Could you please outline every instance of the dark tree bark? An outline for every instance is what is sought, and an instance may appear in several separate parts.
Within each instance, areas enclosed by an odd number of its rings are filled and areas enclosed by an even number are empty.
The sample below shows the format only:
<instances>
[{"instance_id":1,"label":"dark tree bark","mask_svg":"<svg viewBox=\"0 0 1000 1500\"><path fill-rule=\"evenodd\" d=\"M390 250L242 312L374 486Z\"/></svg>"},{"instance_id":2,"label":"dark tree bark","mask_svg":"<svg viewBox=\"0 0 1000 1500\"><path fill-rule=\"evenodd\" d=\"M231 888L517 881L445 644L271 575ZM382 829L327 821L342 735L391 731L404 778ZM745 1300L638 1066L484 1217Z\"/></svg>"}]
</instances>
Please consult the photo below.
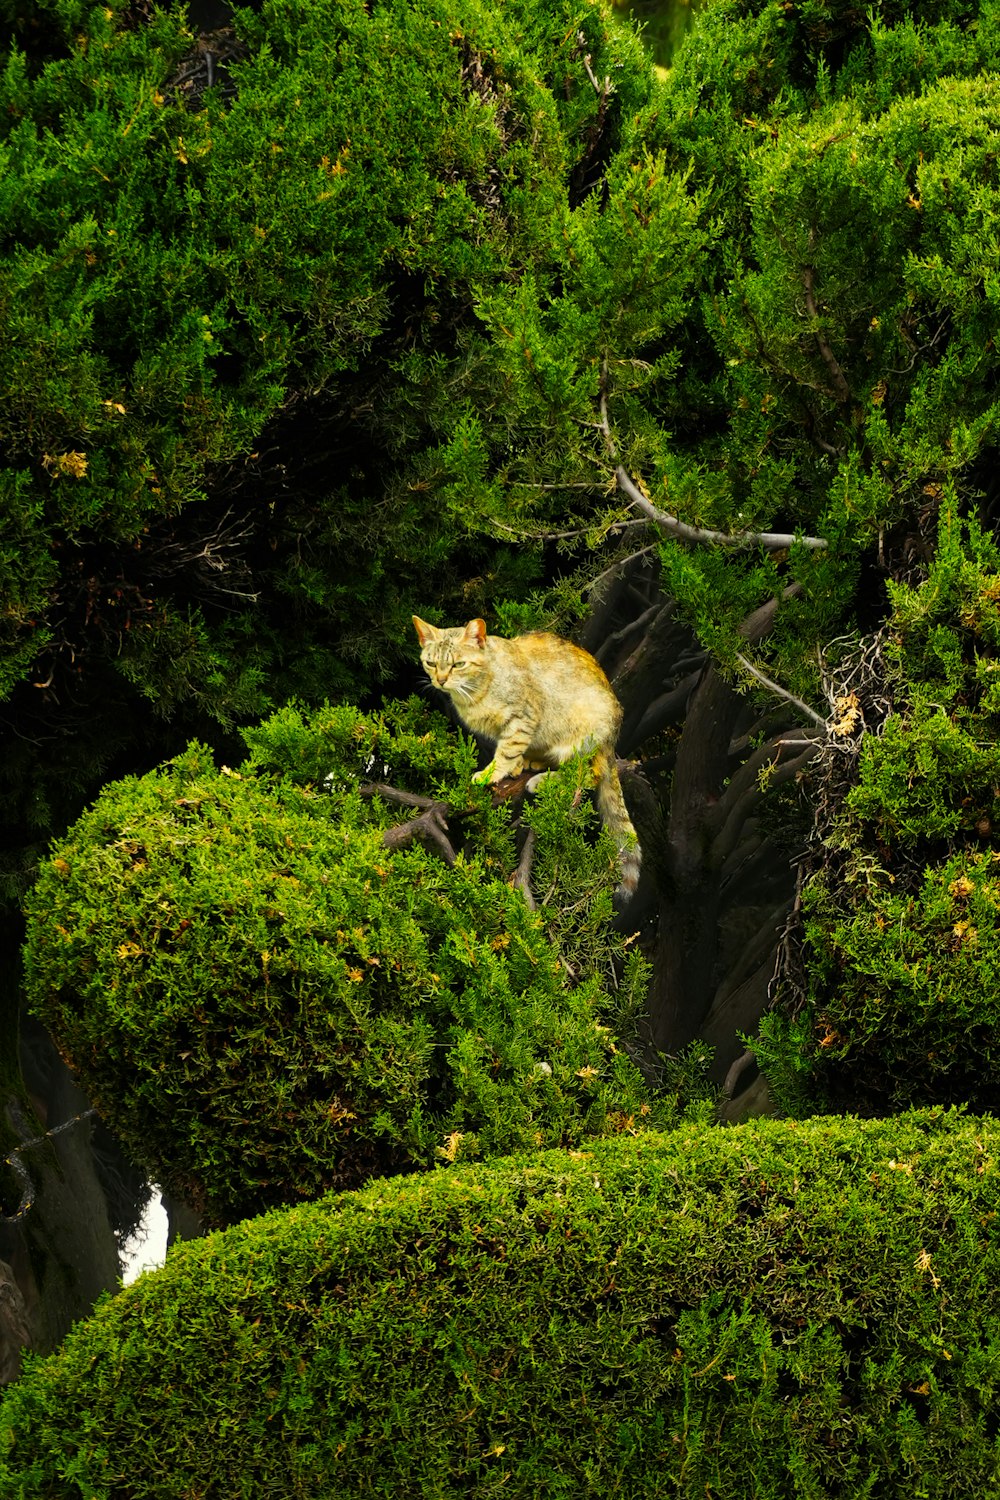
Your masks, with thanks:
<instances>
[{"instance_id":1,"label":"dark tree bark","mask_svg":"<svg viewBox=\"0 0 1000 1500\"><path fill-rule=\"evenodd\" d=\"M20 1051L30 1103L18 1092L7 1092L4 1115L8 1162L14 1157L18 1171L9 1164L4 1173L5 1191L0 1236L0 1256L10 1269L12 1287L3 1304L7 1314L0 1327L0 1364L16 1372L20 1344L43 1353L55 1348L74 1321L88 1315L100 1293L117 1289L120 1273L114 1209L109 1202L108 1180L95 1155L95 1127L88 1101L65 1067L41 1026L25 1024Z\"/></svg>"},{"instance_id":2,"label":"dark tree bark","mask_svg":"<svg viewBox=\"0 0 1000 1500\"><path fill-rule=\"evenodd\" d=\"M795 706L777 697L774 710L755 720L749 699L730 686L675 615L673 604L651 586L647 569L646 588L615 595L633 611L633 622L609 630L597 651L625 707L619 752L640 758L636 774L623 780L643 848L644 873L639 895L620 920L640 930L652 967L648 1026L651 1049L673 1056L698 1037L714 1049L713 1076L721 1086L744 1048L740 1033L753 1032L767 1003L781 929L794 898L795 878L787 847L777 848L759 827L764 772L771 790L798 774L815 752L816 726L803 734ZM750 646L771 630L781 601L772 598L745 620L741 633ZM745 1069L734 1085L754 1085L754 1069Z\"/></svg>"}]
</instances>

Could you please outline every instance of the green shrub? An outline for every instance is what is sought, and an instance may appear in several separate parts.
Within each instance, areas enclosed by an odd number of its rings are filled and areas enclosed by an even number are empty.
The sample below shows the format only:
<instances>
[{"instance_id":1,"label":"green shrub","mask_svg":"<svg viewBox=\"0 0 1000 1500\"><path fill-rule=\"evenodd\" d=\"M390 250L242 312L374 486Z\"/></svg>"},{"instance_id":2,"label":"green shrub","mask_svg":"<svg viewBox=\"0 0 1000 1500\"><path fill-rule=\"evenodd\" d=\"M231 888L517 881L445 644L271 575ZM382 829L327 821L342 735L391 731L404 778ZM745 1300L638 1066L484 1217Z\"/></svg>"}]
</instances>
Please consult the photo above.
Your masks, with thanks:
<instances>
[{"instance_id":1,"label":"green shrub","mask_svg":"<svg viewBox=\"0 0 1000 1500\"><path fill-rule=\"evenodd\" d=\"M654 1103L606 1023L614 1018L596 967L623 946L608 935L615 857L585 836L586 814L573 815L571 778L547 790L535 815L562 841L538 865L550 882L549 905L535 914L507 880L516 863L508 812L491 810L488 789L471 786L472 753L437 716L412 705L397 712L397 724L347 708L322 710L309 726L291 709L254 733L255 756L240 773L217 768L196 745L157 772L110 785L51 854L29 899L25 965L27 994L101 1112L151 1177L206 1211L217 1222L385 1174L461 1159L557 1145L672 1118L673 1100ZM407 816L357 792L356 770L378 755L418 791L448 767L459 807L466 801L477 851L459 854L453 868L416 842L389 854L382 842L384 826ZM292 759L304 770L325 742L325 784L260 772L261 760ZM618 1007L641 998L642 966L633 961L624 970ZM556 911L559 888L573 890L573 923Z\"/></svg>"},{"instance_id":2,"label":"green shrub","mask_svg":"<svg viewBox=\"0 0 1000 1500\"><path fill-rule=\"evenodd\" d=\"M822 1119L679 1131L386 1183L253 1221L171 1251L166 1266L105 1303L46 1361L33 1362L0 1411L0 1489L13 1500L205 1500L489 1495L752 1500L947 1500L1000 1493L997 1435L1000 1370L1000 1243L997 1218L999 1130L996 1123L934 1112L881 1123Z\"/></svg>"},{"instance_id":3,"label":"green shrub","mask_svg":"<svg viewBox=\"0 0 1000 1500\"><path fill-rule=\"evenodd\" d=\"M805 1003L765 1017L757 1050L782 1106L796 1112L835 1107L875 1113L922 1104L970 1103L972 1108L995 1111L1000 1060L1000 872L996 804L1000 779L1000 698L998 688L1000 550L971 523L961 527L949 510L942 517L937 551L927 579L918 587L892 585L894 611L887 635L884 665L895 706L883 725L863 741L856 774L826 834L826 857L803 888Z\"/></svg>"},{"instance_id":4,"label":"green shrub","mask_svg":"<svg viewBox=\"0 0 1000 1500\"><path fill-rule=\"evenodd\" d=\"M722 530L800 531L828 540L829 549L772 561L769 578L759 558L723 557L670 542L664 549L668 586L714 654L739 651L738 625L758 602L796 580L802 591L768 641L772 678L815 703L815 647L880 602L858 589L858 565L878 540L891 569L903 537L926 529L951 481L965 506L995 469L998 424L995 267L991 245L999 207L995 125L1000 97L1000 29L996 5L960 1L854 7L824 0L792 7L775 0L723 0L705 6L673 65L647 146L663 145L666 172L683 166L715 234L701 265L701 287L673 341L682 374L657 390L656 431L634 422L634 462L656 503L687 521ZM623 398L613 389L609 406L624 428Z\"/></svg>"}]
</instances>

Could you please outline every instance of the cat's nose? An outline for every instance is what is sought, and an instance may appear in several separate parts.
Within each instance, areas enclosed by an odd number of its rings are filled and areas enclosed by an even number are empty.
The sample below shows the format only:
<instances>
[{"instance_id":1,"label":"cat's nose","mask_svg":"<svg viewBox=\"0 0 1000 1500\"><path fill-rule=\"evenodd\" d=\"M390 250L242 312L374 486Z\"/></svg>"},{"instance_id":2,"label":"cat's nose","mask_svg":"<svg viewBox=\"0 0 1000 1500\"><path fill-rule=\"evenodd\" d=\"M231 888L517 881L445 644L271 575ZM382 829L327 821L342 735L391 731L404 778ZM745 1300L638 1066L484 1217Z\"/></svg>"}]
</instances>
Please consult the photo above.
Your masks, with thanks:
<instances>
[{"instance_id":1,"label":"cat's nose","mask_svg":"<svg viewBox=\"0 0 1000 1500\"><path fill-rule=\"evenodd\" d=\"M436 672L436 679L439 685L444 686L450 674L450 670L446 670L442 671L439 667Z\"/></svg>"}]
</instances>

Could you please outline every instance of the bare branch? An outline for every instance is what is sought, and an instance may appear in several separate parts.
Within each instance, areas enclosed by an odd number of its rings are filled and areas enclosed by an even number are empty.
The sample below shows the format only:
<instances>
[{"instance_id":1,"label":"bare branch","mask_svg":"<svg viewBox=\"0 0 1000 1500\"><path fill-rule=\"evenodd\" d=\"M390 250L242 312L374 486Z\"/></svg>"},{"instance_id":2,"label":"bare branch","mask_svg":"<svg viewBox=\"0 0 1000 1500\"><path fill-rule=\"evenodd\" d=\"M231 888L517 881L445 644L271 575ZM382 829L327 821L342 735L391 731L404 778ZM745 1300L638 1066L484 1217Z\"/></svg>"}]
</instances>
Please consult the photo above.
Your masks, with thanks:
<instances>
[{"instance_id":1,"label":"bare branch","mask_svg":"<svg viewBox=\"0 0 1000 1500\"><path fill-rule=\"evenodd\" d=\"M382 845L390 852L406 847L416 839L426 840L437 848L448 867L455 865L457 854L448 830L448 818L456 811L447 802L408 792L385 783L366 783L359 787L359 794L369 798L375 796L408 807L421 809L418 815L383 832ZM509 777L491 788L494 806L523 793L534 772L526 771L515 777Z\"/></svg>"},{"instance_id":2,"label":"bare branch","mask_svg":"<svg viewBox=\"0 0 1000 1500\"><path fill-rule=\"evenodd\" d=\"M817 713L807 704L769 678L740 653L737 653L737 660L754 678L770 691L789 703L826 733L827 727L827 720Z\"/></svg>"},{"instance_id":3,"label":"bare branch","mask_svg":"<svg viewBox=\"0 0 1000 1500\"><path fill-rule=\"evenodd\" d=\"M742 794L730 797L728 789L713 812L723 809L725 820L712 842L711 861L714 867L721 870L736 847L751 810L764 794L755 777L749 786L744 780ZM770 768L760 765L757 770L767 778L767 789L773 790L797 774L822 749L822 740L812 742L799 754L781 764L779 760L784 742L779 740L774 747L765 747L769 751L774 750L775 757Z\"/></svg>"},{"instance_id":4,"label":"bare branch","mask_svg":"<svg viewBox=\"0 0 1000 1500\"><path fill-rule=\"evenodd\" d=\"M826 539L777 533L751 533L729 534L690 525L655 506L642 492L622 465L616 463L615 476L620 489L640 511L664 531L685 540L701 543L709 543L736 548L759 546L767 550L783 550L797 543L811 550L824 549L828 546ZM599 426L612 459L617 461L618 451L611 428L607 400L608 368L606 358L602 363L599 400L600 418Z\"/></svg>"},{"instance_id":5,"label":"bare branch","mask_svg":"<svg viewBox=\"0 0 1000 1500\"><path fill-rule=\"evenodd\" d=\"M770 774L780 761L786 742L781 734L777 734L756 748L736 769L716 802L705 814L705 825L713 836L730 821L732 808L742 802L748 790L758 791L758 782L762 773Z\"/></svg>"},{"instance_id":6,"label":"bare branch","mask_svg":"<svg viewBox=\"0 0 1000 1500\"><path fill-rule=\"evenodd\" d=\"M635 729L630 736L630 741L636 745L674 723L682 716L691 695L703 675L703 669L699 667L666 692L647 705Z\"/></svg>"},{"instance_id":7,"label":"bare branch","mask_svg":"<svg viewBox=\"0 0 1000 1500\"><path fill-rule=\"evenodd\" d=\"M359 795L365 798L379 796L386 800L413 808L429 809L436 805L444 805L431 798L408 792L385 783L366 783L358 787Z\"/></svg>"},{"instance_id":8,"label":"bare branch","mask_svg":"<svg viewBox=\"0 0 1000 1500\"><path fill-rule=\"evenodd\" d=\"M536 909L536 903L531 890L530 879L535 843L535 831L532 827L527 832L518 865L510 881L512 887L521 891L525 901L531 911Z\"/></svg>"},{"instance_id":9,"label":"bare branch","mask_svg":"<svg viewBox=\"0 0 1000 1500\"><path fill-rule=\"evenodd\" d=\"M448 835L446 816L449 810L447 803L439 802L429 806L426 810L407 822L386 830L382 837L383 846L391 852L407 846L417 838L425 838L436 845L448 867L454 866L457 857Z\"/></svg>"},{"instance_id":10,"label":"bare branch","mask_svg":"<svg viewBox=\"0 0 1000 1500\"><path fill-rule=\"evenodd\" d=\"M12 1214L0 1214L0 1223L15 1223L26 1216L35 1201L36 1193L31 1177L21 1158L22 1152L45 1142L76 1125L97 1116L97 1109L89 1108L41 1134L26 1138L29 1129L19 1101L12 1097L7 1101L7 1115L21 1139L21 1144L4 1157L4 1162L12 1168L21 1186L21 1194L17 1210Z\"/></svg>"},{"instance_id":11,"label":"bare branch","mask_svg":"<svg viewBox=\"0 0 1000 1500\"><path fill-rule=\"evenodd\" d=\"M743 1074L750 1065L756 1062L755 1054L747 1048L730 1066L723 1084L722 1091L725 1097L732 1099L736 1092L738 1084Z\"/></svg>"},{"instance_id":12,"label":"bare branch","mask_svg":"<svg viewBox=\"0 0 1000 1500\"><path fill-rule=\"evenodd\" d=\"M583 53L582 60L589 79L600 100L602 106L610 95L615 92L614 86L609 76L605 77L603 84L599 82L593 70L591 57L589 53ZM581 30L576 38L581 49L586 46L586 37Z\"/></svg>"},{"instance_id":13,"label":"bare branch","mask_svg":"<svg viewBox=\"0 0 1000 1500\"><path fill-rule=\"evenodd\" d=\"M633 504L662 530L683 540L706 544L710 543L735 549L759 547L769 551L784 550L797 544L810 550L826 549L829 543L822 538L786 533L748 532L732 534L693 526L658 508L644 495L622 466L617 465L615 472L619 486Z\"/></svg>"},{"instance_id":14,"label":"bare branch","mask_svg":"<svg viewBox=\"0 0 1000 1500\"><path fill-rule=\"evenodd\" d=\"M781 603L798 596L801 592L801 585L797 582L787 586L780 595L772 597L743 620L739 627L739 634L747 641L753 643L761 640L773 628L774 618Z\"/></svg>"},{"instance_id":15,"label":"bare branch","mask_svg":"<svg viewBox=\"0 0 1000 1500\"><path fill-rule=\"evenodd\" d=\"M619 630L605 637L600 649L595 653L596 657L603 665L615 648L621 646L633 636L643 634L648 626L660 613L665 606L662 600L657 600L640 615Z\"/></svg>"},{"instance_id":16,"label":"bare branch","mask_svg":"<svg viewBox=\"0 0 1000 1500\"><path fill-rule=\"evenodd\" d=\"M654 551L654 547L650 545L619 559L592 580L581 586L581 593L586 593L592 590L601 582L608 577L618 569Z\"/></svg>"}]
</instances>

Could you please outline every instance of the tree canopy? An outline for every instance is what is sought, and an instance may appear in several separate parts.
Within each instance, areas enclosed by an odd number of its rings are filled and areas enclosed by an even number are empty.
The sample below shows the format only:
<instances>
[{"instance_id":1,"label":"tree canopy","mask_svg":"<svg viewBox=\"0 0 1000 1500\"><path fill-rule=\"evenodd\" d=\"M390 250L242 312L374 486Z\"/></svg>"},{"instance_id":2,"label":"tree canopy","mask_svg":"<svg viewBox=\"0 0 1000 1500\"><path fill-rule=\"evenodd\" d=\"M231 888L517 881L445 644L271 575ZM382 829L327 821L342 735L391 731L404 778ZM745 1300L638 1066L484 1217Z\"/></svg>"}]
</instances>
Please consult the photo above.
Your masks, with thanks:
<instances>
[{"instance_id":1,"label":"tree canopy","mask_svg":"<svg viewBox=\"0 0 1000 1500\"><path fill-rule=\"evenodd\" d=\"M139 1158L221 1221L391 1171L416 1171L614 1134L652 1139L593 1148L638 1158L688 1106L704 1120L704 1057L730 1117L760 1101L746 1086L762 1067L772 1109L876 1115L929 1107L934 1130L966 1139L953 1106L995 1110L997 912L998 400L1000 21L996 0L885 0L862 12L833 0L709 0L664 77L635 33L590 0L271 0L202 35L178 8L0 0L8 48L0 81L0 308L12 335L0 351L5 873L26 908L29 999ZM447 625L484 615L496 634L551 627L595 653L624 705L619 764L645 871L635 901L614 912L610 853L589 812L582 765L570 766L532 802L522 784L495 798L472 783L476 748L409 692L418 677L411 614ZM892 1417L879 1473L936 1472L926 1408L941 1372L896 1364L877 1398L844 1333L844 1381ZM981 1433L967 1401L981 1369L973 1358L943 1421ZM937 1286L936 1251L907 1243L908 1272ZM979 1206L960 1213L964 1241L981 1250ZM860 1150L874 1189L912 1155L876 1165ZM706 1369L730 1348L713 1322Z\"/></svg>"},{"instance_id":2,"label":"tree canopy","mask_svg":"<svg viewBox=\"0 0 1000 1500\"><path fill-rule=\"evenodd\" d=\"M178 729L229 727L289 698L374 690L397 670L412 608L474 603L483 610L523 591L539 562L516 547L496 548L474 492L477 418L506 403L479 303L489 289L537 274L550 279L561 257L559 219L587 192L653 84L637 40L595 8L481 7L275 4L257 18L245 11L211 69L180 8L136 21L126 6L35 8L37 22L66 41L44 60L11 46L0 83L2 172L0 286L7 339L3 368L4 677L12 724L7 811L14 828L57 828L118 758L159 754ZM613 106L594 92L587 68L617 79ZM456 585L479 576L473 597Z\"/></svg>"},{"instance_id":3,"label":"tree canopy","mask_svg":"<svg viewBox=\"0 0 1000 1500\"><path fill-rule=\"evenodd\" d=\"M206 43L177 12L11 6L3 86L4 224L0 273L11 328L4 370L2 486L8 502L6 817L9 873L16 888L30 880L41 836L61 830L112 771L144 769L197 733L232 755L232 728L291 698L372 700L412 681L411 612L446 621L483 613L500 632L548 622L597 651L627 709L620 750L647 768L630 793L649 825L653 1040L668 1052L709 1034L723 1075L764 1002L776 928L791 889L779 866L810 820L788 791L817 759L818 719L843 728L837 662L889 616L888 584L913 584L937 546L938 517L991 519L996 422L993 258L997 32L992 8L961 3L876 7L864 17L835 5L711 4L661 82L633 33L592 5L292 5L280 0ZM857 735L882 723L859 699Z\"/></svg>"}]
</instances>

